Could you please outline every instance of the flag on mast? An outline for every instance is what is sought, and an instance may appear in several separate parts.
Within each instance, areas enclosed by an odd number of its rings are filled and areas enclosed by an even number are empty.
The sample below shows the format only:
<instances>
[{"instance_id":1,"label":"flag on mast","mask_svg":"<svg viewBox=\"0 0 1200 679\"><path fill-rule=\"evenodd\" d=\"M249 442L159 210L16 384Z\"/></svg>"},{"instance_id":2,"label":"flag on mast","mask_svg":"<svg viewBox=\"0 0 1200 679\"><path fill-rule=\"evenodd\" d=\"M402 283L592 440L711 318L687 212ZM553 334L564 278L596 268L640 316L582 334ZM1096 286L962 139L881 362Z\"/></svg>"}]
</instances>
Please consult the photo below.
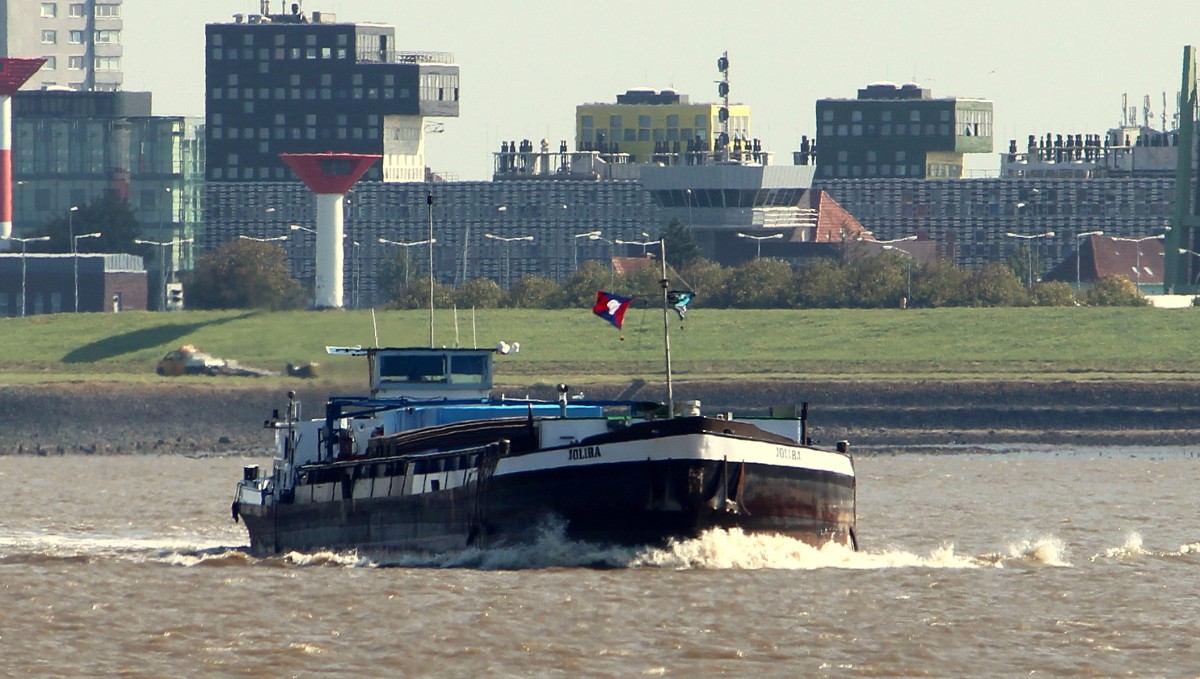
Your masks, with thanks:
<instances>
[{"instance_id":1,"label":"flag on mast","mask_svg":"<svg viewBox=\"0 0 1200 679\"><path fill-rule=\"evenodd\" d=\"M694 297L694 293L690 291L671 290L667 294L668 301L679 316L680 320L684 320L688 306Z\"/></svg>"},{"instance_id":2,"label":"flag on mast","mask_svg":"<svg viewBox=\"0 0 1200 679\"><path fill-rule=\"evenodd\" d=\"M593 308L593 313L614 325L617 329L621 329L626 311L633 298L628 298L604 291L598 291L596 302Z\"/></svg>"}]
</instances>

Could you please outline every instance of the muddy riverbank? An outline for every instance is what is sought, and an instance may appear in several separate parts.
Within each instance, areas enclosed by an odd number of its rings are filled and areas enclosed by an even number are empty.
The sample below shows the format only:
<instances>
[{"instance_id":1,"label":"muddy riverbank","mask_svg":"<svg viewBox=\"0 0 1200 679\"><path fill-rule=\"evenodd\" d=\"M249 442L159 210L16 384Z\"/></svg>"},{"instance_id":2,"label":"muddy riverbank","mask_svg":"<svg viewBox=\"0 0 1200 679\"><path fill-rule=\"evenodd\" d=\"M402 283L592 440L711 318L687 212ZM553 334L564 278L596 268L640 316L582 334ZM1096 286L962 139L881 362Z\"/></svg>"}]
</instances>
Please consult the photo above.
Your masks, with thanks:
<instances>
[{"instance_id":1,"label":"muddy riverbank","mask_svg":"<svg viewBox=\"0 0 1200 679\"><path fill-rule=\"evenodd\" d=\"M1200 382L942 382L938 381L834 382L758 381L754 382L682 382L676 385L676 399L700 399L706 412L766 412L767 406L810 402L812 436L826 446L845 438L862 452L900 446L986 445L1004 443L1163 445L1200 444ZM129 454L174 452L193 453L267 453L272 435L261 427L273 409L284 406L286 389L195 380L180 381L152 385L68 384L0 388L0 454ZM588 398L666 399L662 385L630 384L581 388ZM297 387L307 417L320 416L328 388ZM553 385L507 385L496 393L553 399ZM357 392L349 386L340 393Z\"/></svg>"}]
</instances>

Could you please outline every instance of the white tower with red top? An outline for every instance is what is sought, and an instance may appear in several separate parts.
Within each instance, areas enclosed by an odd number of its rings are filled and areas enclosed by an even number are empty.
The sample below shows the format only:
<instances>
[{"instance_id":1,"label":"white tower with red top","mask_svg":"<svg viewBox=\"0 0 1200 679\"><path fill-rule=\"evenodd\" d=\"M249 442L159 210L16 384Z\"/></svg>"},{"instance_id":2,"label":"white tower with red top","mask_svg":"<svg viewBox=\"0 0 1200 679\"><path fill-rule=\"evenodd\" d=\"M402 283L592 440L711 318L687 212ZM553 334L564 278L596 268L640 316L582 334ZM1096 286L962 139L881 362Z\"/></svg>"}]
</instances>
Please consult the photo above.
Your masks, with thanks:
<instances>
[{"instance_id":1,"label":"white tower with red top","mask_svg":"<svg viewBox=\"0 0 1200 679\"><path fill-rule=\"evenodd\" d=\"M313 154L280 154L282 159L316 196L317 209L316 224L316 273L314 306L319 309L343 309L343 296L344 227L343 216L344 196L381 155L328 152Z\"/></svg>"},{"instance_id":2,"label":"white tower with red top","mask_svg":"<svg viewBox=\"0 0 1200 679\"><path fill-rule=\"evenodd\" d=\"M11 97L46 61L42 58L0 58L0 239L8 239L12 237L13 210L12 202L12 114Z\"/></svg>"}]
</instances>

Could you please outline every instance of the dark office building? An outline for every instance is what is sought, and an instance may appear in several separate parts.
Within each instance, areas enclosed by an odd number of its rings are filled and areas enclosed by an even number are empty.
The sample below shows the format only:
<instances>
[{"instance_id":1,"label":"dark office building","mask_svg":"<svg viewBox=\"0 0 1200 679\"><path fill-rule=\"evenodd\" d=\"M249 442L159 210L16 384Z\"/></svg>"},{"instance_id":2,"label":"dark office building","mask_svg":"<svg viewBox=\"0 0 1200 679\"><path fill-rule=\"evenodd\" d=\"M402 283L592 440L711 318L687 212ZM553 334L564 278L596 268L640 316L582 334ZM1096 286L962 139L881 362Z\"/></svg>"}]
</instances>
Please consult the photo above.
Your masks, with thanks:
<instances>
[{"instance_id":1,"label":"dark office building","mask_svg":"<svg viewBox=\"0 0 1200 679\"><path fill-rule=\"evenodd\" d=\"M279 158L279 153L340 152L381 154L386 157L366 174L366 180L425 181L423 117L459 115L459 68L450 54L401 52L395 48L395 27L376 23L339 23L330 13L314 12L307 16L294 5L293 13L271 14L268 1L263 3L263 14L235 15L233 22L206 26L206 73L207 179L211 181L290 180L292 175Z\"/></svg>"},{"instance_id":2,"label":"dark office building","mask_svg":"<svg viewBox=\"0 0 1200 679\"><path fill-rule=\"evenodd\" d=\"M961 178L963 174L963 155L967 153L990 153L993 149L993 121L992 102L984 99L932 98L930 91L912 83L899 86L889 83L876 83L859 90L856 99L820 99L816 103L817 131L818 180L856 178Z\"/></svg>"}]
</instances>

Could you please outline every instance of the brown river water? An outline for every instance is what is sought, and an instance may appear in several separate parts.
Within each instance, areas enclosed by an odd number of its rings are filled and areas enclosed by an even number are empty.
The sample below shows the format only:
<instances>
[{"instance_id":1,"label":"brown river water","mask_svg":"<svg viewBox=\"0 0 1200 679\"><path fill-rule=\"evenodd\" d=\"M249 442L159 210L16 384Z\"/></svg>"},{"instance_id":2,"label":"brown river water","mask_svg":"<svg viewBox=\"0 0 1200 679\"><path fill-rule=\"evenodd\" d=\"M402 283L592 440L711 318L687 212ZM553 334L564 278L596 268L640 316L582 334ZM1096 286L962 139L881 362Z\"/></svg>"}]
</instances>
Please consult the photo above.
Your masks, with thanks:
<instances>
[{"instance_id":1,"label":"brown river water","mask_svg":"<svg viewBox=\"0 0 1200 679\"><path fill-rule=\"evenodd\" d=\"M1197 511L1198 450L1185 448L1087 448L1019 446L988 453L900 452L859 457L858 554L835 546L819 551L788 539L716 533L662 550L613 549L565 541L551 532L530 548L394 557L382 563L352 554L296 554L261 560L245 556L245 529L230 521L229 506L242 464L270 462L229 457L139 456L0 457L0 676L13 677L411 677L967 677L1200 677L1200 515Z\"/></svg>"}]
</instances>

